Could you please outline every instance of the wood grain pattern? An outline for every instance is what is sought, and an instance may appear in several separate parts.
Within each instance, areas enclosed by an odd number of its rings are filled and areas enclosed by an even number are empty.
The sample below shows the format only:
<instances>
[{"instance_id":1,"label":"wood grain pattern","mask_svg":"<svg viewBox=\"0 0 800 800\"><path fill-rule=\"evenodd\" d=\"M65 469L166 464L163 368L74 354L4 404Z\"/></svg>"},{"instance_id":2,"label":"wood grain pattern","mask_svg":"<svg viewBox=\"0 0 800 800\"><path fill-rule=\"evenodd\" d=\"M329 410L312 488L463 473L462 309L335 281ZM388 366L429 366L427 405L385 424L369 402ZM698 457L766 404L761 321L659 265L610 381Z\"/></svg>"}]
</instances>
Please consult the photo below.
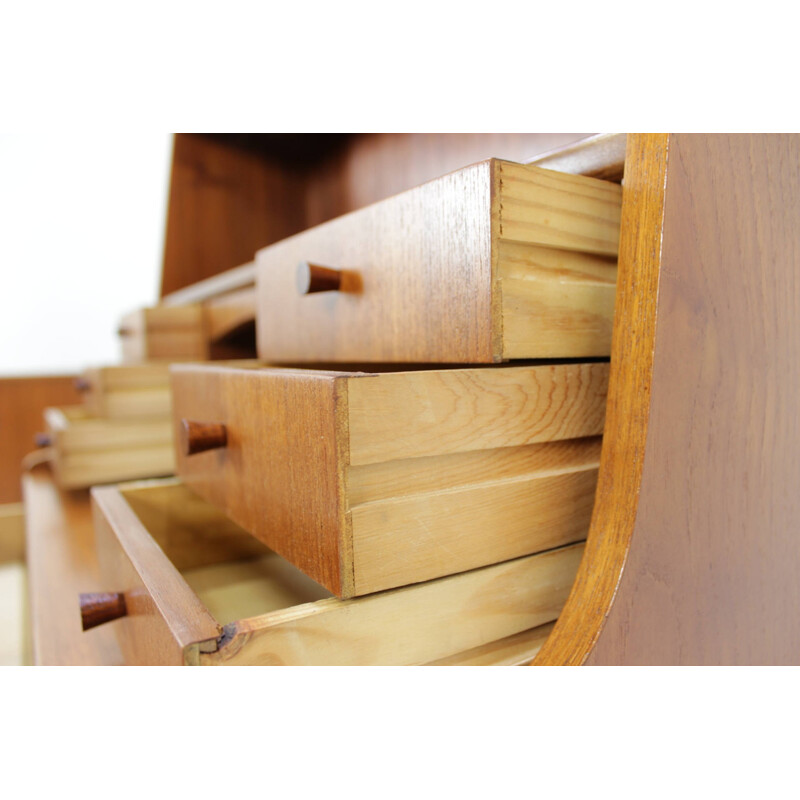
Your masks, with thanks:
<instances>
[{"instance_id":1,"label":"wood grain pattern","mask_svg":"<svg viewBox=\"0 0 800 800\"><path fill-rule=\"evenodd\" d=\"M257 339L259 357L267 361L296 362L308 361L457 362L492 362L490 226L491 171L488 161L458 172L404 194L320 226L257 253L257 293L259 320ZM363 285L361 291L298 295L295 282L295 268L302 260L359 273Z\"/></svg>"},{"instance_id":2,"label":"wood grain pattern","mask_svg":"<svg viewBox=\"0 0 800 800\"><path fill-rule=\"evenodd\" d=\"M93 417L80 406L45 409L45 420L52 447L52 465L57 482L64 488L85 488L91 485L173 474L175 468L171 420L154 417L109 419Z\"/></svg>"},{"instance_id":3,"label":"wood grain pattern","mask_svg":"<svg viewBox=\"0 0 800 800\"><path fill-rule=\"evenodd\" d=\"M511 359L521 358L537 349L558 353L564 358L584 356L588 353L605 354L610 352L612 327L616 290L617 260L564 250L540 248L502 241L497 244L502 311L504 357Z\"/></svg>"},{"instance_id":4,"label":"wood grain pattern","mask_svg":"<svg viewBox=\"0 0 800 800\"><path fill-rule=\"evenodd\" d=\"M663 190L667 167L668 137L661 135L629 135L622 212L622 222L618 274L618 294L615 318L604 440L599 473L596 500L584 557L573 588L552 634L536 658L535 664L554 665L582 663L596 642L614 598L630 544L640 484L650 398L653 348L660 267L663 213Z\"/></svg>"},{"instance_id":5,"label":"wood grain pattern","mask_svg":"<svg viewBox=\"0 0 800 800\"><path fill-rule=\"evenodd\" d=\"M113 628L127 665L172 665L197 664L202 640L215 639L221 632L220 627L144 527L138 517L114 487L96 487L91 491L98 559L105 591L121 592L125 596L127 615L106 627Z\"/></svg>"},{"instance_id":6,"label":"wood grain pattern","mask_svg":"<svg viewBox=\"0 0 800 800\"><path fill-rule=\"evenodd\" d=\"M81 396L74 386L75 375L64 376L46 376L7 378L0 378L0 435L2 443L0 447L0 503L20 502L22 498L21 478L22 474L21 464L24 457L34 449L34 435L43 430L42 415L47 406L76 404L81 402Z\"/></svg>"},{"instance_id":7,"label":"wood grain pattern","mask_svg":"<svg viewBox=\"0 0 800 800\"><path fill-rule=\"evenodd\" d=\"M799 135L675 135L669 137L657 303L650 405L645 427L639 429L641 484L634 518L629 520L630 551L606 624L585 662L595 664L800 664L800 584L797 579L800 564L800 467L800 423L796 406L800 388L800 238L800 181L797 170L800 147Z\"/></svg>"},{"instance_id":8,"label":"wood grain pattern","mask_svg":"<svg viewBox=\"0 0 800 800\"><path fill-rule=\"evenodd\" d=\"M350 447L350 465L367 464L398 459L495 448L600 435L603 430L609 365L597 363L546 366L440 370L382 374L375 380L351 380L348 387Z\"/></svg>"},{"instance_id":9,"label":"wood grain pattern","mask_svg":"<svg viewBox=\"0 0 800 800\"><path fill-rule=\"evenodd\" d=\"M179 365L172 370L176 431L192 417L226 427L226 448L178 458L178 474L202 496L225 510L233 519L338 596L361 595L458 572L584 539L591 511L599 452L597 437L602 433L608 367L600 363L369 374ZM525 446L583 438L585 442L524 450Z\"/></svg>"},{"instance_id":10,"label":"wood grain pattern","mask_svg":"<svg viewBox=\"0 0 800 800\"><path fill-rule=\"evenodd\" d=\"M104 367L87 369L81 377L83 405L91 415L98 417L118 418L141 417L170 417L171 397L169 390L169 373L167 364L146 364L115 367Z\"/></svg>"},{"instance_id":11,"label":"wood grain pattern","mask_svg":"<svg viewBox=\"0 0 800 800\"><path fill-rule=\"evenodd\" d=\"M518 278L526 278L522 256L525 245L578 251L614 257L618 248L620 187L616 184L493 159L464 169L261 250L257 255L258 351L262 359L275 362L355 362L488 363L509 357L504 350L502 276L504 256L511 255ZM580 321L583 337L571 337L562 349L558 333L570 327L562 321L541 345L535 335L514 337L513 352L516 357L541 358L607 355L611 307L604 293L604 305L594 313L605 319L605 335L601 342L590 341L591 327ZM307 261L359 278L339 291L307 295L297 292L296 266ZM583 280L574 273L568 283L555 269L544 273L534 260L530 266L540 284L550 282L562 293ZM569 305L559 303L560 320L572 313ZM595 297L597 289L583 294L584 305ZM501 243L514 243L516 247L501 248Z\"/></svg>"},{"instance_id":12,"label":"wood grain pattern","mask_svg":"<svg viewBox=\"0 0 800 800\"><path fill-rule=\"evenodd\" d=\"M229 146L206 137L189 134L175 134L161 288L162 297L201 280L251 261L257 249L298 232L304 228L304 183L300 172L269 160L247 150Z\"/></svg>"},{"instance_id":13,"label":"wood grain pattern","mask_svg":"<svg viewBox=\"0 0 800 800\"><path fill-rule=\"evenodd\" d=\"M552 150L538 155L528 162L545 168L567 173L584 175L617 182L622 180L625 162L627 133L603 133L577 141L573 144L562 145Z\"/></svg>"},{"instance_id":14,"label":"wood grain pattern","mask_svg":"<svg viewBox=\"0 0 800 800\"><path fill-rule=\"evenodd\" d=\"M524 243L616 258L619 247L621 188L615 183L499 160L492 160L497 204L496 236L499 240Z\"/></svg>"},{"instance_id":15,"label":"wood grain pattern","mask_svg":"<svg viewBox=\"0 0 800 800\"><path fill-rule=\"evenodd\" d=\"M580 544L425 583L351 600L329 599L237 622L229 627L218 651L201 655L199 663L211 665L404 665L425 663L465 651L548 622L556 617L571 584L583 548Z\"/></svg>"},{"instance_id":16,"label":"wood grain pattern","mask_svg":"<svg viewBox=\"0 0 800 800\"><path fill-rule=\"evenodd\" d=\"M354 570L354 594L363 595L393 587L407 585L583 540L587 534L594 501L597 475L597 461L591 461L557 475L533 474L520 479L500 480L369 503L351 508Z\"/></svg>"},{"instance_id":17,"label":"wood grain pattern","mask_svg":"<svg viewBox=\"0 0 800 800\"><path fill-rule=\"evenodd\" d=\"M338 373L283 370L271 372L272 379L258 380L258 371L223 367L195 367L176 365L172 367L175 431L184 419L196 419L224 424L228 434L228 447L190 456L177 453L177 470L186 484L229 514L231 518L327 588L342 593L352 593L352 571L346 551L350 538L339 533L347 528L341 489L344 440L339 430L346 424L346 398Z\"/></svg>"},{"instance_id":18,"label":"wood grain pattern","mask_svg":"<svg viewBox=\"0 0 800 800\"><path fill-rule=\"evenodd\" d=\"M553 629L553 623L550 623L480 646L461 653L431 662L425 666L520 666L528 664L536 656Z\"/></svg>"},{"instance_id":19,"label":"wood grain pattern","mask_svg":"<svg viewBox=\"0 0 800 800\"><path fill-rule=\"evenodd\" d=\"M34 664L42 665L118 665L124 662L111 626L100 627L88 633L82 632L78 601L80 592L102 591L104 587L100 580L94 543L94 533L88 491L60 491L54 483L48 464L42 464L23 474L27 536L27 561Z\"/></svg>"},{"instance_id":20,"label":"wood grain pattern","mask_svg":"<svg viewBox=\"0 0 800 800\"><path fill-rule=\"evenodd\" d=\"M306 175L304 198L306 228L313 226L387 198L447 174L464 166L494 157L525 163L540 154L586 139L586 133L382 133L355 135L335 154L313 167Z\"/></svg>"},{"instance_id":21,"label":"wood grain pattern","mask_svg":"<svg viewBox=\"0 0 800 800\"><path fill-rule=\"evenodd\" d=\"M159 479L121 484L117 487L128 505L174 566L181 572L259 557L269 552L264 545L233 522L219 509L204 501L176 479Z\"/></svg>"}]
</instances>

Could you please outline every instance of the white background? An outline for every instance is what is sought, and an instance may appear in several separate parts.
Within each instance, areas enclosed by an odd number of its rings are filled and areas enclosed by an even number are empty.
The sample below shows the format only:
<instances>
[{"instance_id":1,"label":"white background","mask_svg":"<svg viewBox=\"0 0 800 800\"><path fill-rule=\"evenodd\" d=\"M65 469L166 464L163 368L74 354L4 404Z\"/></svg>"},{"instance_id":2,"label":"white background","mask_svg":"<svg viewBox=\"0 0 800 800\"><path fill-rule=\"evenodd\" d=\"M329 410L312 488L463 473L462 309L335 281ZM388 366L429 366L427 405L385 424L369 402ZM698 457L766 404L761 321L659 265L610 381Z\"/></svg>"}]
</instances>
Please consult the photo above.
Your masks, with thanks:
<instances>
[{"instance_id":1,"label":"white background","mask_svg":"<svg viewBox=\"0 0 800 800\"><path fill-rule=\"evenodd\" d=\"M155 304L159 293L172 141L170 133L104 133L89 129L0 134L0 376L31 374L70 374L89 366L119 363L121 351L116 332L121 315L138 307Z\"/></svg>"}]
</instances>

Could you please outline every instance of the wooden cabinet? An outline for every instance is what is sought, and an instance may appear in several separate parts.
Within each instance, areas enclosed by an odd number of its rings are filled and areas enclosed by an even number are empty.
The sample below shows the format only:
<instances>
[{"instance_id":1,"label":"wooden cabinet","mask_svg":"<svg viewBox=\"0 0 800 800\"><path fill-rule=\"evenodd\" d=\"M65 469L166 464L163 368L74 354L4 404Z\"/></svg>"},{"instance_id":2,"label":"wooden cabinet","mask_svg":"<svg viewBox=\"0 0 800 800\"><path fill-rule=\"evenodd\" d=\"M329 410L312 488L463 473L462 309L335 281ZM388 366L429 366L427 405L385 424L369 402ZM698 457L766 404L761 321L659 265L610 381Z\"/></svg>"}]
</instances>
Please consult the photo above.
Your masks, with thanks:
<instances>
[{"instance_id":1,"label":"wooden cabinet","mask_svg":"<svg viewBox=\"0 0 800 800\"><path fill-rule=\"evenodd\" d=\"M545 642L535 659L537 664L797 664L800 623L797 575L800 562L797 452L800 446L796 409L800 307L797 221L800 217L799 136L632 134L627 137L606 415L595 502L583 555L552 631L533 616L495 642L460 641L466 649L454 655L417 653L409 662L470 663L524 642ZM172 612L166 640L178 661L190 656L206 663L247 653L247 642L264 642L257 658L285 658L276 641L290 638L280 626L301 616L315 635L315 616L288 600L281 610L233 609L233 616L212 610L215 600L186 584L206 609L209 628L198 637L177 638L169 631L181 629ZM549 155L539 166L620 180L623 171L619 136ZM294 228L272 236L264 245L353 208L324 196L322 174L332 181L344 168L316 169L317 200L292 222ZM300 260L339 270L350 269L355 261L330 252L292 253L284 267L288 287ZM75 588L58 595L58 573L40 571L32 596L45 597L43 586L65 606L76 603ZM504 576L491 586L503 602L534 585L530 576L517 586ZM343 306L342 298L327 292L300 297L292 283L292 301ZM502 356L502 347L487 346L484 339L481 364ZM120 620L84 635L98 637L129 621ZM365 601L323 598L311 604L356 604ZM402 329L405 320L385 314L393 329ZM146 528L139 509L125 513ZM44 527L34 512L28 532ZM85 589L125 590L95 583ZM529 596L523 606L533 612L537 602ZM364 196L341 189L341 197ZM417 584L423 588L452 577ZM119 524L112 512L107 525ZM333 213L316 214L323 205Z\"/></svg>"}]
</instances>

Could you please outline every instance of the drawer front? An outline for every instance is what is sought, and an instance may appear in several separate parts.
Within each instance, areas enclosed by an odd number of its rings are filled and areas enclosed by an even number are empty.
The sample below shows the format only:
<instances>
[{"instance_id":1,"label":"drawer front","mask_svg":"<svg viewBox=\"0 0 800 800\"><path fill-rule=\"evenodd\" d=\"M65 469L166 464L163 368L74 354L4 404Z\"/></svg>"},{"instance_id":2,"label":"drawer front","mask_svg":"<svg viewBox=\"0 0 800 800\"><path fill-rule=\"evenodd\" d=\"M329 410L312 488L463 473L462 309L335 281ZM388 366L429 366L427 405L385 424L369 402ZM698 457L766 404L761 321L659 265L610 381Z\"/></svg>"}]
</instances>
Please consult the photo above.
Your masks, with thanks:
<instances>
[{"instance_id":1,"label":"drawer front","mask_svg":"<svg viewBox=\"0 0 800 800\"><path fill-rule=\"evenodd\" d=\"M422 371L375 374L174 365L172 372L176 442L191 432L177 452L177 470L183 481L253 534L339 597L362 595L436 578L581 540L588 529L593 504L604 416L608 369L606 364L572 365Z\"/></svg>"},{"instance_id":2,"label":"drawer front","mask_svg":"<svg viewBox=\"0 0 800 800\"><path fill-rule=\"evenodd\" d=\"M92 499L97 553L101 582L105 591L123 594L127 614L113 623L124 659L128 665L181 665L198 663L201 642L214 641L221 633L220 627L144 527L139 519L115 487L92 489Z\"/></svg>"},{"instance_id":3,"label":"drawer front","mask_svg":"<svg viewBox=\"0 0 800 800\"><path fill-rule=\"evenodd\" d=\"M274 362L492 363L512 358L546 358L608 356L615 284L621 193L617 184L493 160L459 171L261 250L257 255L258 353L261 359Z\"/></svg>"},{"instance_id":4,"label":"drawer front","mask_svg":"<svg viewBox=\"0 0 800 800\"><path fill-rule=\"evenodd\" d=\"M222 510L244 528L334 593L349 592L348 573L341 568L347 557L341 550L345 525L341 486L345 441L342 434L342 382L335 374L309 371L238 369L210 366L173 365L172 378L177 471L186 485ZM184 420L225 426L225 445L188 455L181 444L185 439Z\"/></svg>"}]
</instances>

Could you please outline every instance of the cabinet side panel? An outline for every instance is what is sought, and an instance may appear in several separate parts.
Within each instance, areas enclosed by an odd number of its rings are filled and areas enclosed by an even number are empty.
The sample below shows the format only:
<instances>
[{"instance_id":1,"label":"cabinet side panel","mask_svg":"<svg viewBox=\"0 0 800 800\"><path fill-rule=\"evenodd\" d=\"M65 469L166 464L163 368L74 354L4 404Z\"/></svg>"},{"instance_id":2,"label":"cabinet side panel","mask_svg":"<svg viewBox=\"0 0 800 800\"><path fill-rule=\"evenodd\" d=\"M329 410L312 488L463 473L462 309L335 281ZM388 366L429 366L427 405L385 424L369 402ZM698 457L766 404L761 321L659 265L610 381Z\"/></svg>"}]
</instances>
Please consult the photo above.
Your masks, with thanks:
<instances>
[{"instance_id":1,"label":"cabinet side panel","mask_svg":"<svg viewBox=\"0 0 800 800\"><path fill-rule=\"evenodd\" d=\"M638 506L628 559L609 618L587 662L597 664L800 664L800 492L800 415L797 410L800 393L800 174L800 135L712 135L671 136L666 193L651 402Z\"/></svg>"}]
</instances>

